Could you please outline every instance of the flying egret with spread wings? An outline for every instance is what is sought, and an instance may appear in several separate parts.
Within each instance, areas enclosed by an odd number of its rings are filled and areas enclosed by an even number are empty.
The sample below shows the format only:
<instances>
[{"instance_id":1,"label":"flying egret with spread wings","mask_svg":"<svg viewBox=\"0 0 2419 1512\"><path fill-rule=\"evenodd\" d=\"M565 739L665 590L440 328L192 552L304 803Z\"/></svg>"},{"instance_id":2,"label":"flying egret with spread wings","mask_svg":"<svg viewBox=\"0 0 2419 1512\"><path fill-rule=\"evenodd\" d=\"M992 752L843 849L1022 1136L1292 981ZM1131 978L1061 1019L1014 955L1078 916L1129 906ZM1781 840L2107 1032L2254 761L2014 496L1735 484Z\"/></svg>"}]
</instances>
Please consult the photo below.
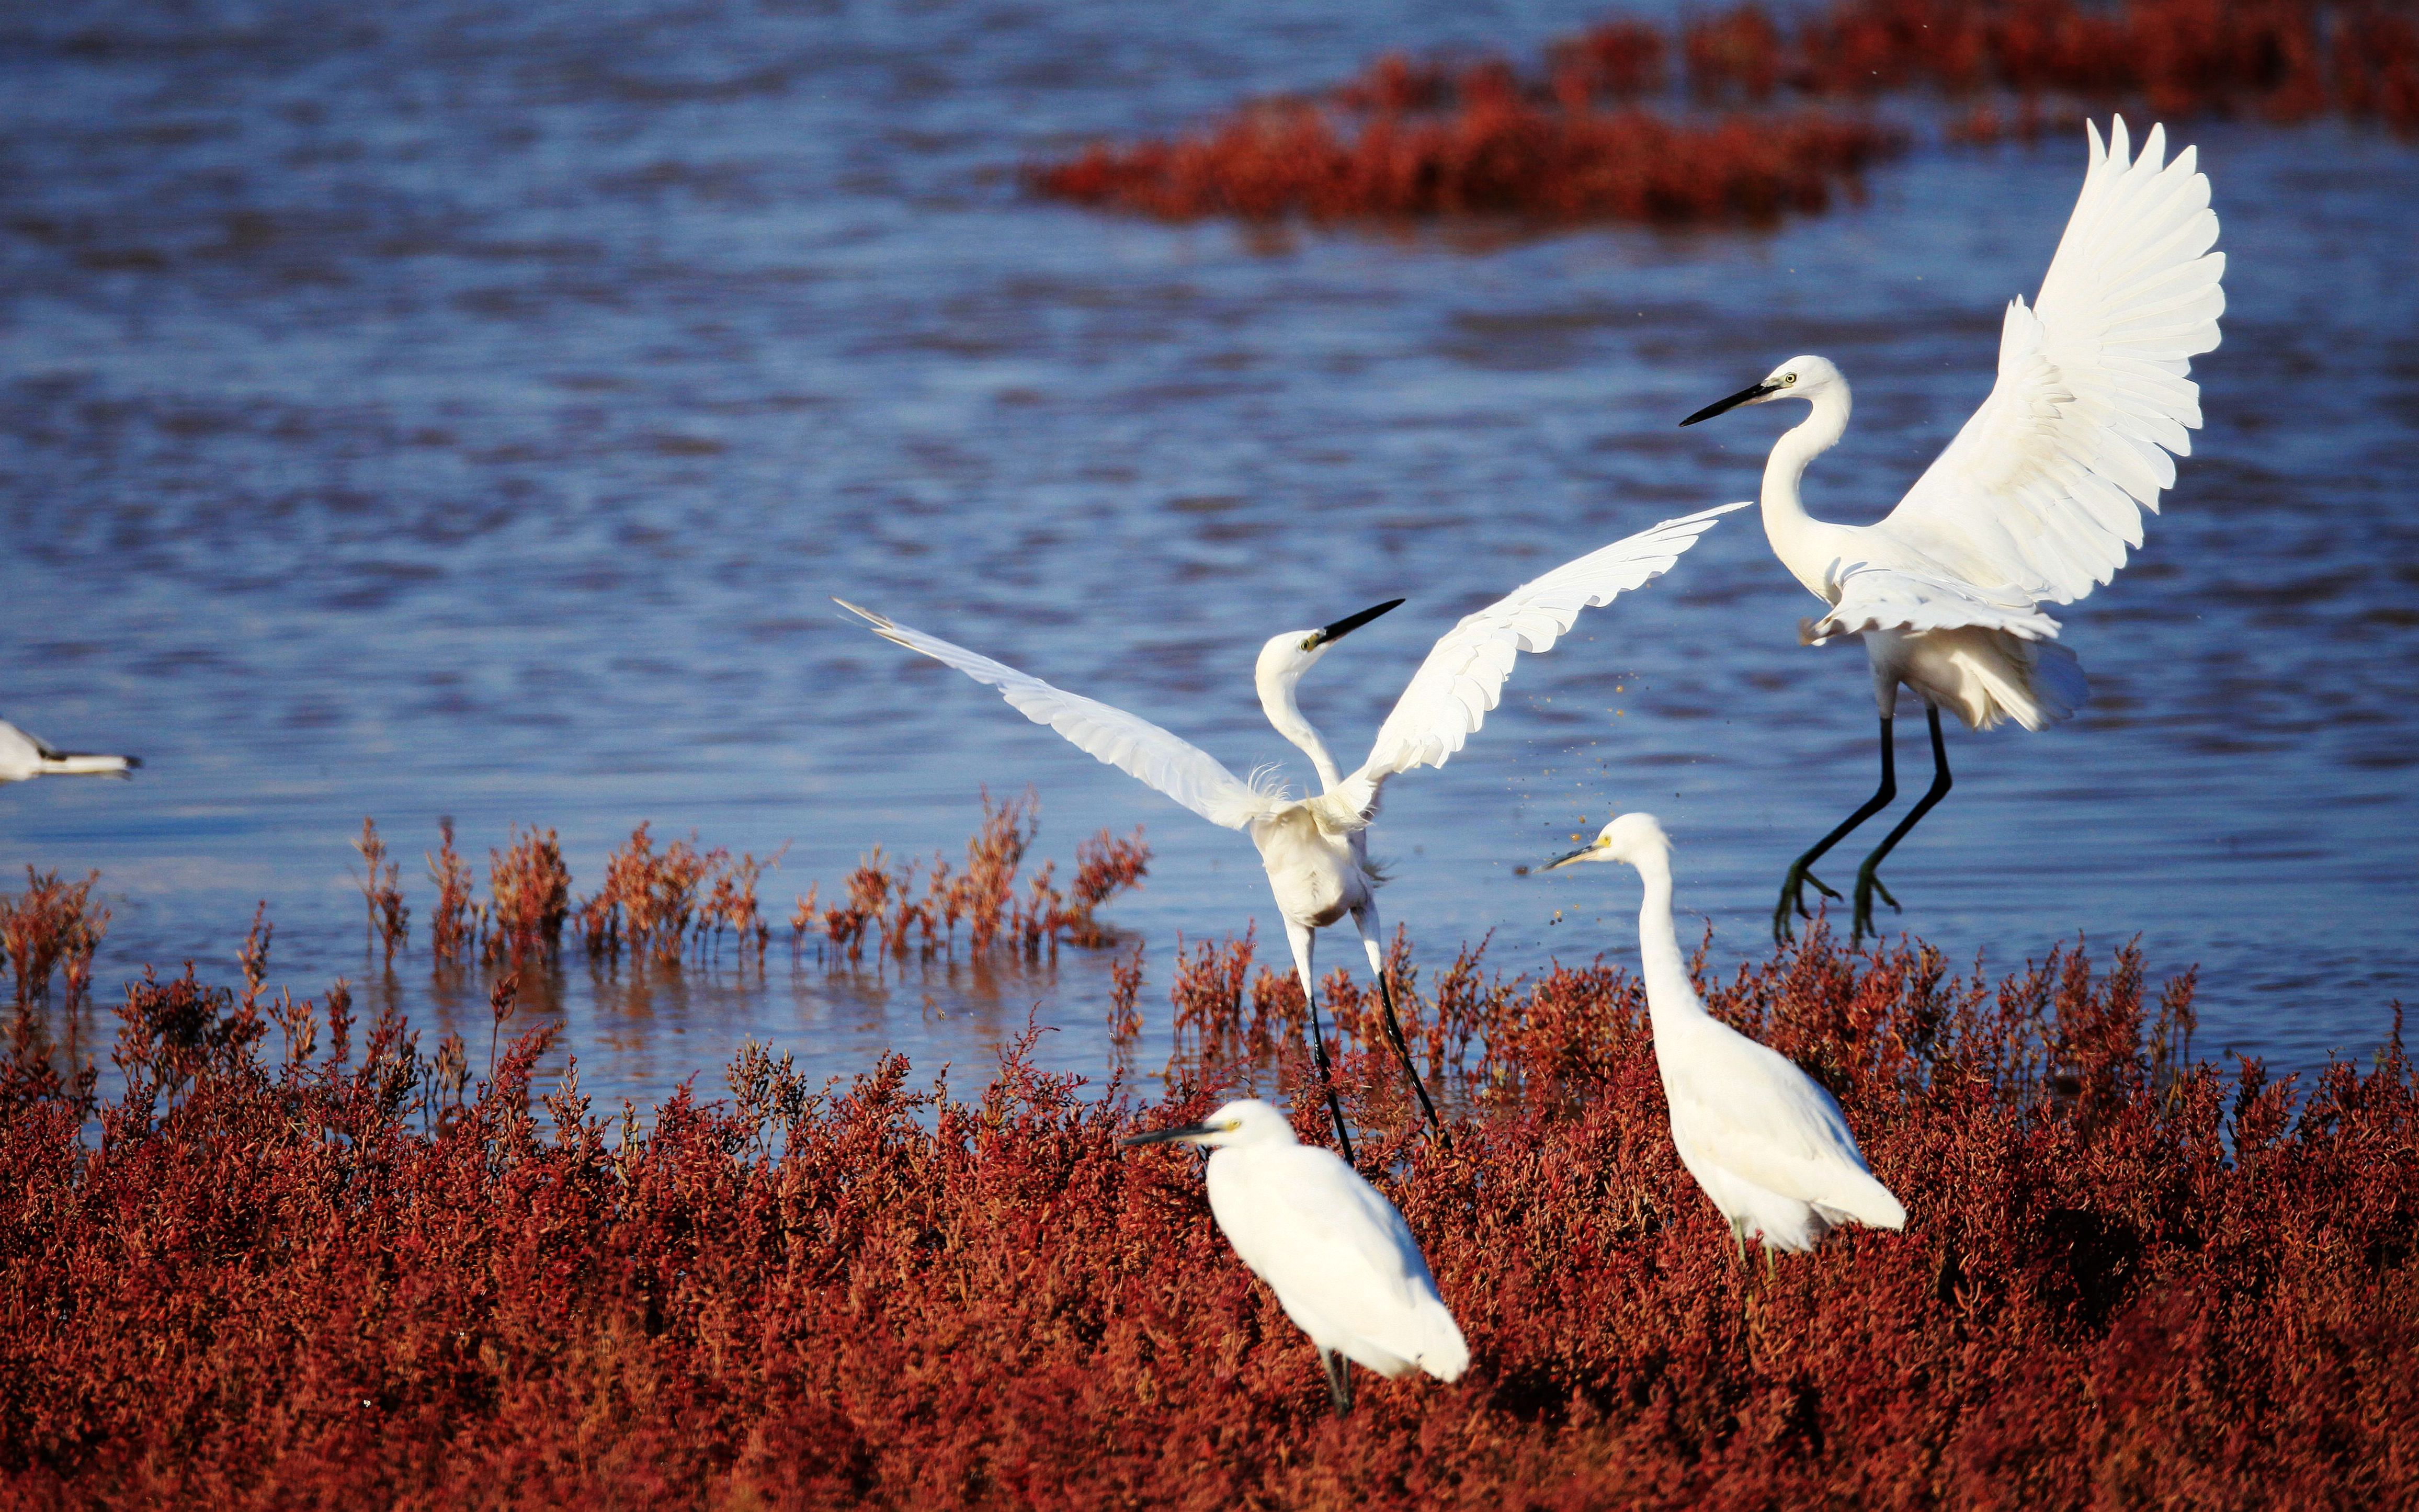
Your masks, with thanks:
<instances>
[{"instance_id":1,"label":"flying egret with spread wings","mask_svg":"<svg viewBox=\"0 0 2419 1512\"><path fill-rule=\"evenodd\" d=\"M1810 461L1840 440L1851 413L1848 383L1823 357L1795 357L1749 388L1687 417L1686 426L1741 407L1791 398L1809 401L1812 414L1775 442L1763 477L1762 516L1775 555L1828 609L1800 626L1805 643L1860 635L1869 656L1880 717L1881 780L1874 795L1791 865L1774 916L1775 939L1787 940L1808 884L1833 900L1841 895L1810 873L1812 863L1896 796L1891 724L1902 683L1925 702L1934 768L1933 785L1857 869L1853 934L1871 931L1873 895L1897 907L1876 867L1951 787L1939 711L1946 705L1976 730L2010 719L2033 732L2067 719L2087 699L2087 680L2041 604L2073 602L2110 579L2143 538L2140 510L2154 511L2202 418L2189 359L2218 347L2225 255L2211 251L2220 228L2192 147L2164 163L2165 129L2154 124L2136 158L2119 116L2105 144L2088 124L2089 162L2080 196L2033 305L2012 300L2003 324L1996 383L1987 399L1886 519L1866 527L1815 521L1801 505L1798 484Z\"/></svg>"},{"instance_id":2,"label":"flying egret with spread wings","mask_svg":"<svg viewBox=\"0 0 2419 1512\"><path fill-rule=\"evenodd\" d=\"M1333 1151L1300 1145L1285 1114L1263 1101L1229 1102L1201 1122L1130 1136L1128 1147L1180 1141L1210 1149L1205 1180L1213 1215L1240 1258L1271 1286L1286 1314L1312 1339L1319 1353L1336 1416L1348 1415L1352 1402L1348 1361L1393 1379L1418 1368L1450 1384L1470 1364L1467 1346L1400 1211Z\"/></svg>"},{"instance_id":3,"label":"flying egret with spread wings","mask_svg":"<svg viewBox=\"0 0 2419 1512\"><path fill-rule=\"evenodd\" d=\"M4 720L0 720L0 783L28 780L43 775L122 775L142 764L139 757L61 751Z\"/></svg>"},{"instance_id":4,"label":"flying egret with spread wings","mask_svg":"<svg viewBox=\"0 0 2419 1512\"><path fill-rule=\"evenodd\" d=\"M1632 812L1614 817L1589 845L1548 863L1544 870L1588 862L1623 862L1639 872L1644 886L1639 922L1641 956L1656 1060L1666 1093L1672 1141L1683 1165L1725 1217L1742 1252L1747 1239L1759 1238L1768 1250L1805 1251L1844 1221L1898 1230L1907 1216L1900 1201L1872 1176L1834 1098L1795 1063L1709 1015L1690 980L1673 927L1670 840L1653 815Z\"/></svg>"},{"instance_id":5,"label":"flying egret with spread wings","mask_svg":"<svg viewBox=\"0 0 2419 1512\"><path fill-rule=\"evenodd\" d=\"M1214 824L1248 832L1261 855L1308 1004L1313 1048L1346 1160L1352 1160L1350 1138L1328 1073L1313 965L1315 932L1351 917L1379 987L1386 1030L1433 1129L1441 1127L1401 1033L1385 976L1375 892L1379 881L1368 863L1365 832L1389 778L1423 765L1441 766L1484 722L1520 652L1547 652L1587 608L1604 605L1668 570L1720 516L1749 505L1736 503L1669 520L1562 565L1465 618L1435 644L1382 725L1366 762L1346 774L1297 705L1296 686L1335 640L1403 601L1394 599L1318 629L1287 631L1267 640L1256 660L1255 679L1263 711L1278 732L1310 756L1323 791L1294 799L1262 768L1246 781L1199 748L1132 714L1059 689L1022 671L838 599L885 637L992 686L1032 721L1049 725L1093 757L1131 774Z\"/></svg>"}]
</instances>

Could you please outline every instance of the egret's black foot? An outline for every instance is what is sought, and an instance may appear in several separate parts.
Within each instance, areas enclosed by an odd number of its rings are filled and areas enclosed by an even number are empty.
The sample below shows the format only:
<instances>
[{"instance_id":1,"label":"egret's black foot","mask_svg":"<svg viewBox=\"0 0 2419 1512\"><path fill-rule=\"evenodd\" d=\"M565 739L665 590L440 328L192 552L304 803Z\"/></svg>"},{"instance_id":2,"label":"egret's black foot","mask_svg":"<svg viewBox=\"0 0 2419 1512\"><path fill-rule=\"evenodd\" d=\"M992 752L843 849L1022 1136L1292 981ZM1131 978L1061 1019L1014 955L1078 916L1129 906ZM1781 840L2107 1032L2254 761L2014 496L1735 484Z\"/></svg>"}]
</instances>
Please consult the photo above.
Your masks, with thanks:
<instances>
[{"instance_id":1,"label":"egret's black foot","mask_svg":"<svg viewBox=\"0 0 2419 1512\"><path fill-rule=\"evenodd\" d=\"M1852 927L1852 949L1858 945L1865 934L1871 933L1878 940L1879 931L1872 918L1872 900L1876 894L1895 912L1903 911L1898 902L1879 880L1872 861L1859 868L1856 889L1854 917Z\"/></svg>"},{"instance_id":2,"label":"egret's black foot","mask_svg":"<svg viewBox=\"0 0 2419 1512\"><path fill-rule=\"evenodd\" d=\"M1810 884L1823 896L1838 902L1842 896L1813 874L1805 861L1793 864L1784 882L1774 917L1774 936L1777 945L1785 945L1794 938L1794 921L1795 918L1813 918L1813 915L1803 901L1803 888Z\"/></svg>"},{"instance_id":3,"label":"egret's black foot","mask_svg":"<svg viewBox=\"0 0 2419 1512\"><path fill-rule=\"evenodd\" d=\"M1348 1374L1349 1363L1341 1354L1321 1350L1320 1357L1325 1371L1334 1415L1340 1418L1348 1416L1353 1402Z\"/></svg>"}]
</instances>

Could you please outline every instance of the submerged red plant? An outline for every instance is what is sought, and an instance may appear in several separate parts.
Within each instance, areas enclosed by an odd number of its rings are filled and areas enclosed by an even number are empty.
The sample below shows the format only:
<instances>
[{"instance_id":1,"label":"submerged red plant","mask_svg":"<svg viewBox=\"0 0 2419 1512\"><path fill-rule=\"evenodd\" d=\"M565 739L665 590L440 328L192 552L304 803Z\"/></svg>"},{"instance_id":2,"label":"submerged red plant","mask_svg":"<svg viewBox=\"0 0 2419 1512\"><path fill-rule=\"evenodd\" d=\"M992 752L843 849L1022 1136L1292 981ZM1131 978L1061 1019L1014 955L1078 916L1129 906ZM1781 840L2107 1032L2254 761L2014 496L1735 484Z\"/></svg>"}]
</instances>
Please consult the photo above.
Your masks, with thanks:
<instances>
[{"instance_id":1,"label":"submerged red plant","mask_svg":"<svg viewBox=\"0 0 2419 1512\"><path fill-rule=\"evenodd\" d=\"M1475 1356L1461 1383L1365 1381L1353 1417L1331 1419L1310 1346L1216 1237L1194 1158L1118 1148L1125 1134L1197 1116L1234 1085L1233 1064L1093 1102L1012 1049L978 1098L917 1090L897 1056L843 1088L807 1086L791 1061L751 1044L730 1069L730 1103L677 1093L646 1122L596 1116L572 1071L539 1078L548 1030L521 1035L473 1086L455 1040L432 1057L390 1015L353 1047L347 1000L292 1005L281 1051L253 1001L184 978L136 983L120 1010L118 1099L11 1065L0 1131L0 1481L11 1502L1004 1506L2394 1505L2419 1493L2419 1464L2400 1450L2419 1428L2419 1085L2395 1034L2368 1071L2337 1062L2306 1085L2191 1059L2189 980L2151 998L2130 949L2099 972L2075 949L2001 981L1956 978L1921 947L1853 954L1822 937L1704 990L1713 1011L1776 1044L1829 1086L1911 1217L1903 1233L1847 1231L1810 1257L1744 1265L1672 1151L1636 980L1601 964L1517 983L1481 978L1474 955L1442 975L1419 1022L1469 1024L1484 1054L1455 1074L1451 1144L1429 1142L1394 1090L1392 1058L1342 1041L1338 1070L1371 1172L1418 1236ZM1240 1026L1247 956L1221 948L1180 991L1210 990L1191 1014ZM1319 1136L1298 1051L1277 1046L1300 1130Z\"/></svg>"}]
</instances>

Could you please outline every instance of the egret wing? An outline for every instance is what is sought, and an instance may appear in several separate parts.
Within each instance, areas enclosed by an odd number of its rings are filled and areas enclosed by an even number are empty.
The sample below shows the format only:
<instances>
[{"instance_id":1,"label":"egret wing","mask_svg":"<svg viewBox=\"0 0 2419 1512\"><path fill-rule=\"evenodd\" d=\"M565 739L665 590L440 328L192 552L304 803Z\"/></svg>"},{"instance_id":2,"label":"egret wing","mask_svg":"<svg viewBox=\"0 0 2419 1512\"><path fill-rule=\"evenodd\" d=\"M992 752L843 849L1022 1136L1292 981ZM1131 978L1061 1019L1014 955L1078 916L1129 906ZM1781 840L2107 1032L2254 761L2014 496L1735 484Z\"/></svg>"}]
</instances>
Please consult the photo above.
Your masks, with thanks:
<instances>
[{"instance_id":1,"label":"egret wing","mask_svg":"<svg viewBox=\"0 0 2419 1512\"><path fill-rule=\"evenodd\" d=\"M1450 1380L1467 1350L1441 1301L1425 1260L1399 1211L1332 1152L1306 1146L1258 1153L1252 1178L1235 1190L1243 1212L1227 1203L1219 1215L1241 1257L1306 1328L1310 1319L1406 1362L1423 1364Z\"/></svg>"},{"instance_id":2,"label":"egret wing","mask_svg":"<svg viewBox=\"0 0 2419 1512\"><path fill-rule=\"evenodd\" d=\"M1895 1227L1903 1221L1903 1209L1872 1175L1835 1099L1805 1072L1773 1050L1709 1018L1697 1027L1683 1054L1657 1045L1675 1131L1685 1128L1691 1144L1724 1170L1779 1196L1839 1210L1878 1227Z\"/></svg>"},{"instance_id":3,"label":"egret wing","mask_svg":"<svg viewBox=\"0 0 2419 1512\"><path fill-rule=\"evenodd\" d=\"M1801 623L1801 640L1819 645L1831 638L1874 630L1923 631L1966 626L2003 630L2027 640L2055 639L2059 623L2037 609L2029 596L2011 590L1994 590L1919 570L1859 563L1837 571L1832 579L1833 606L1827 613Z\"/></svg>"},{"instance_id":4,"label":"egret wing","mask_svg":"<svg viewBox=\"0 0 2419 1512\"><path fill-rule=\"evenodd\" d=\"M2109 580L2142 539L2141 509L2157 512L2159 493L2175 483L2174 456L2190 455L2188 431L2201 424L2197 386L2189 380L2190 358L2218 347L2225 255L2211 251L2220 228L2191 147L2164 165L2165 129L2153 125L2138 157L2130 157L2126 126L2118 117L2104 150L2096 128L2089 128L2089 164L2079 198L2032 309L2017 298L2005 315L1996 383L1990 395L1881 526L1964 578L2017 588L2035 599L2072 602Z\"/></svg>"},{"instance_id":5,"label":"egret wing","mask_svg":"<svg viewBox=\"0 0 2419 1512\"><path fill-rule=\"evenodd\" d=\"M1586 608L1601 606L1666 572L1721 516L1749 506L1742 501L1668 520L1555 568L1464 619L1435 644L1381 727L1367 761L1347 784L1348 790L1366 786L1365 810L1387 777L1423 765L1442 765L1483 725L1519 654L1548 651Z\"/></svg>"},{"instance_id":6,"label":"egret wing","mask_svg":"<svg viewBox=\"0 0 2419 1512\"><path fill-rule=\"evenodd\" d=\"M1188 809L1223 826L1240 829L1281 806L1281 797L1240 779L1210 754L1137 716L1061 689L988 657L898 624L875 612L835 599L841 607L868 621L883 638L942 662L1000 690L1008 702L1037 723L1048 725L1088 754L1140 779Z\"/></svg>"},{"instance_id":7,"label":"egret wing","mask_svg":"<svg viewBox=\"0 0 2419 1512\"><path fill-rule=\"evenodd\" d=\"M4 720L0 720L0 781L23 780L39 773L49 751L42 742Z\"/></svg>"}]
</instances>

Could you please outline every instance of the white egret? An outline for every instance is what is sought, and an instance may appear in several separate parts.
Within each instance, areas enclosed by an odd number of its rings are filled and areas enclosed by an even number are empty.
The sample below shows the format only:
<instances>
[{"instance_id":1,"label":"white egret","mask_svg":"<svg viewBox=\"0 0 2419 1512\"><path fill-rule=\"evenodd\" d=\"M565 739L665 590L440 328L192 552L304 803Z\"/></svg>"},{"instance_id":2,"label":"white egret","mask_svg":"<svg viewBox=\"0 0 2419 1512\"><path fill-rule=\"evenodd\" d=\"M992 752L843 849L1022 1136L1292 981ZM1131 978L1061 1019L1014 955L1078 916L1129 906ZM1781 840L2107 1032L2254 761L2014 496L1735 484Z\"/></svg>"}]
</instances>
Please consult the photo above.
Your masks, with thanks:
<instances>
[{"instance_id":1,"label":"white egret","mask_svg":"<svg viewBox=\"0 0 2419 1512\"><path fill-rule=\"evenodd\" d=\"M60 751L6 721L0 719L0 783L28 780L43 775L122 775L142 764L138 757Z\"/></svg>"},{"instance_id":2,"label":"white egret","mask_svg":"<svg viewBox=\"0 0 2419 1512\"><path fill-rule=\"evenodd\" d=\"M1226 1103L1201 1122L1132 1136L1127 1146L1183 1141L1211 1149L1205 1180L1213 1216L1239 1257L1271 1287L1283 1309L1318 1349L1335 1414L1345 1416L1352 1406L1348 1360L1394 1380L1417 1367L1450 1384L1469 1365L1469 1350L1402 1215L1387 1199L1332 1150L1299 1144L1285 1114L1263 1101L1240 1100Z\"/></svg>"},{"instance_id":3,"label":"white egret","mask_svg":"<svg viewBox=\"0 0 2419 1512\"><path fill-rule=\"evenodd\" d=\"M1781 1250L1808 1251L1829 1228L1850 1220L1875 1227L1901 1229L1906 1214L1899 1200L1872 1175L1834 1098L1787 1058L1709 1015L1692 985L1674 933L1670 841L1653 815L1627 812L1608 823L1591 844L1549 862L1544 871L1581 862L1624 862L1638 871L1644 886L1639 925L1641 956L1656 1055L1666 1095L1673 1144L1684 1165L1729 1223L1741 1251L1749 1237Z\"/></svg>"},{"instance_id":4,"label":"white egret","mask_svg":"<svg viewBox=\"0 0 2419 1512\"><path fill-rule=\"evenodd\" d=\"M1351 917L1379 985L1386 1029L1433 1129L1441 1126L1403 1039L1385 977L1374 893L1380 881L1367 860L1365 833L1388 778L1420 765L1442 765L1496 706L1518 653L1548 651L1585 608L1602 605L1668 570L1721 515L1749 506L1740 502L1666 521L1554 569L1458 622L1431 650L1381 727L1366 762L1346 775L1297 705L1296 687L1336 640L1403 601L1392 600L1319 629L1287 631L1269 640L1258 656L1254 676L1263 711L1276 730L1311 757L1323 792L1295 800L1263 766L1247 782L1203 750L1137 716L1064 690L995 661L837 598L886 638L996 687L1014 708L1217 825L1249 832L1263 860L1309 1008L1312 1044L1346 1161L1353 1160L1349 1135L1328 1072L1313 968L1315 932Z\"/></svg>"},{"instance_id":5,"label":"white egret","mask_svg":"<svg viewBox=\"0 0 2419 1512\"><path fill-rule=\"evenodd\" d=\"M2113 120L2106 149L2092 127L2085 185L2032 308L2014 299L2004 320L1995 385L1985 401L1886 519L1866 527L1815 521L1800 504L1799 482L1810 460L1839 441L1850 415L1850 388L1832 363L1817 355L1792 358L1753 386L1688 416L1686 426L1740 407L1787 399L1808 400L1812 414L1775 442L1763 476L1762 517L1775 555L1828 609L1800 625L1805 643L1862 636L1880 713L1881 781L1875 795L1791 865L1774 916L1775 939L1787 940L1806 886L1841 897L1809 870L1830 847L1895 798L1892 720L1902 683L1924 701L1935 769L1932 787L1858 867L1853 935L1871 930L1873 894L1897 908L1876 867L1951 787L1939 712L1946 705L1977 730L2010 719L2033 732L2067 719L2085 701L2088 687L2073 654L2054 642L2059 625L2037 606L2075 601L2110 579L2142 539L2141 509L2154 511L2202 418L2188 359L2218 347L2224 255L2211 251L2220 230L2192 147L2164 165L2165 130L2154 125L2135 158L2121 117Z\"/></svg>"}]
</instances>

